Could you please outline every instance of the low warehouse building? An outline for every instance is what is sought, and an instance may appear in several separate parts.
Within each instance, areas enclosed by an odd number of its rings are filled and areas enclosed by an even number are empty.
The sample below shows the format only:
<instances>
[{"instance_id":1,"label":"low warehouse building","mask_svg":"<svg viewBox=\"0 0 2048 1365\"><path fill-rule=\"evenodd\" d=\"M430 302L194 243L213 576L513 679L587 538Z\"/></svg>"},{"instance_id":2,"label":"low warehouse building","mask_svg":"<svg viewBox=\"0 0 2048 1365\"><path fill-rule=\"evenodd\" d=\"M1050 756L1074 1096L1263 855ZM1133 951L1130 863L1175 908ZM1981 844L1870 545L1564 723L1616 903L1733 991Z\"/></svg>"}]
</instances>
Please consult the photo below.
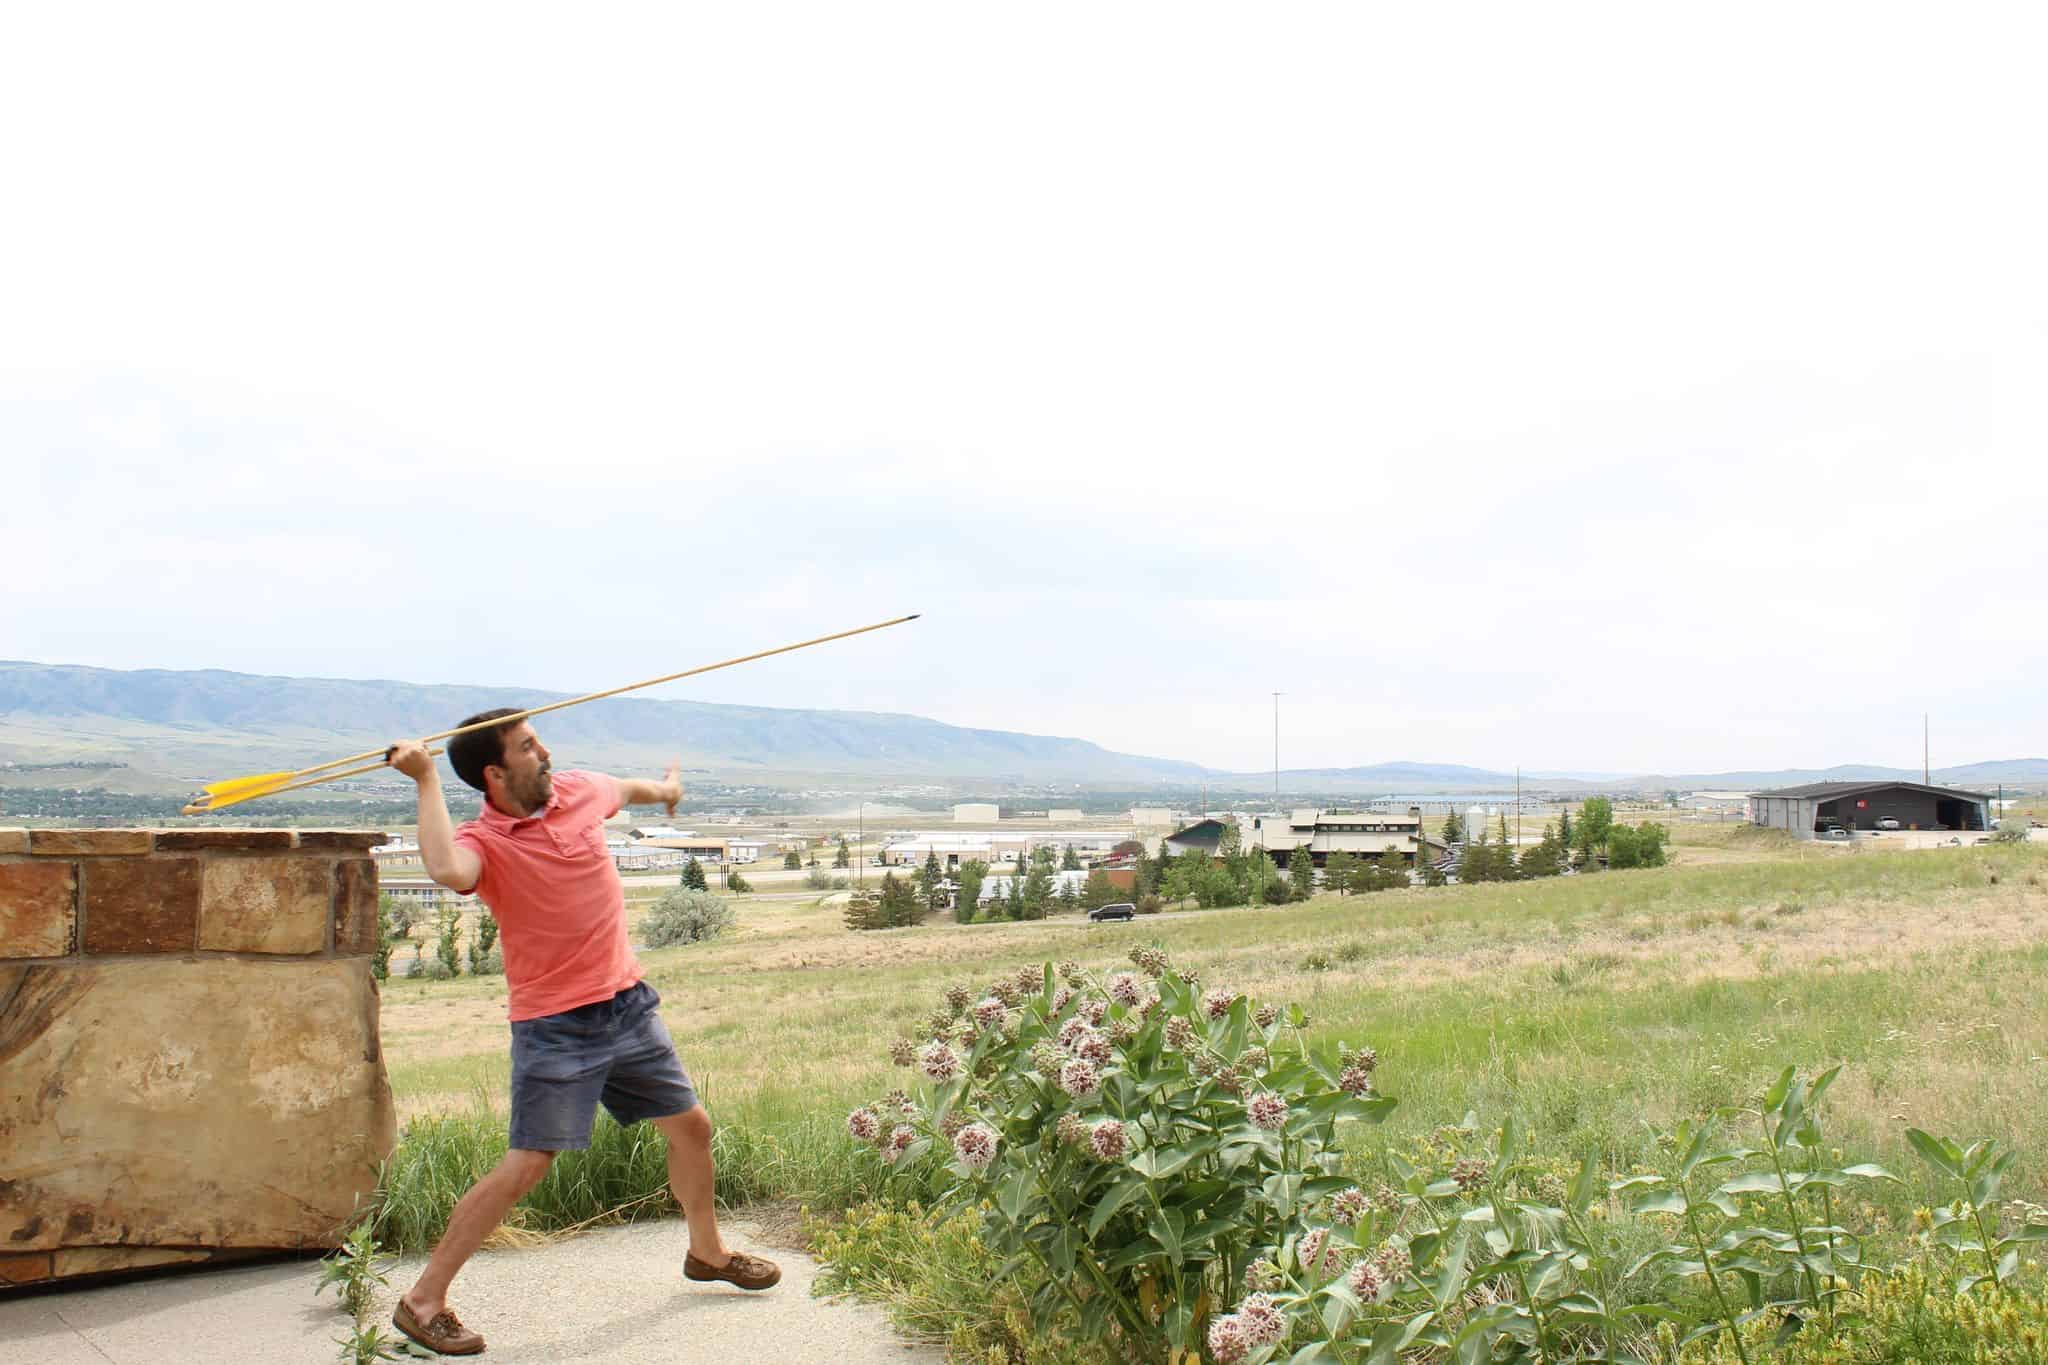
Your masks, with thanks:
<instances>
[{"instance_id":1,"label":"low warehouse building","mask_svg":"<svg viewBox=\"0 0 2048 1365\"><path fill-rule=\"evenodd\" d=\"M1821 827L1836 826L1851 830L1899 829L1981 831L1990 828L1990 795L1901 781L1843 781L1810 784L1757 793L1750 800L1750 820L1755 825L1785 830L1800 838L1812 838Z\"/></svg>"}]
</instances>

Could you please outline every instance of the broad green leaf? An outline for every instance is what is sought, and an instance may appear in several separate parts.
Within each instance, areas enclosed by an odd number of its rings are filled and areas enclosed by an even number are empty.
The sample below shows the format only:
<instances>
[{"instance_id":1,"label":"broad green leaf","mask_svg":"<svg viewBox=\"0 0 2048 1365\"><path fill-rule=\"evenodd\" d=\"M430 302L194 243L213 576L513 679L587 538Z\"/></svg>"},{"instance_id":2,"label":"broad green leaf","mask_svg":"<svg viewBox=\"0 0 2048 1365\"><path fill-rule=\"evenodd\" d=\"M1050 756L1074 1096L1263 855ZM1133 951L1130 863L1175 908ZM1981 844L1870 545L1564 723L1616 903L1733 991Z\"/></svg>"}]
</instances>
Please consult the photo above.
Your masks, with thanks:
<instances>
[{"instance_id":1,"label":"broad green leaf","mask_svg":"<svg viewBox=\"0 0 2048 1365\"><path fill-rule=\"evenodd\" d=\"M1655 1192L1645 1196L1632 1206L1632 1211L1638 1215L1652 1213L1683 1214L1687 1207L1687 1199L1682 1191L1674 1189Z\"/></svg>"},{"instance_id":2,"label":"broad green leaf","mask_svg":"<svg viewBox=\"0 0 2048 1365\"><path fill-rule=\"evenodd\" d=\"M1774 1172L1756 1172L1737 1176L1721 1184L1718 1189L1719 1193L1731 1195L1757 1194L1764 1195L1777 1194L1781 1188Z\"/></svg>"},{"instance_id":3,"label":"broad green leaf","mask_svg":"<svg viewBox=\"0 0 2048 1365\"><path fill-rule=\"evenodd\" d=\"M1962 1152L1957 1152L1955 1143L1909 1127L1907 1138L1921 1159L1941 1173L1962 1180Z\"/></svg>"},{"instance_id":4,"label":"broad green leaf","mask_svg":"<svg viewBox=\"0 0 2048 1365\"><path fill-rule=\"evenodd\" d=\"M1588 1152L1583 1159L1579 1170L1570 1187L1567 1198L1568 1205L1573 1212L1582 1213L1589 1207L1599 1192L1597 1152Z\"/></svg>"},{"instance_id":5,"label":"broad green leaf","mask_svg":"<svg viewBox=\"0 0 2048 1365\"><path fill-rule=\"evenodd\" d=\"M1088 1224L1088 1236L1092 1240L1099 1236L1103 1227L1124 1204L1145 1188L1147 1182L1144 1174L1132 1173L1121 1178L1097 1201Z\"/></svg>"},{"instance_id":6,"label":"broad green leaf","mask_svg":"<svg viewBox=\"0 0 2048 1365\"><path fill-rule=\"evenodd\" d=\"M1762 1100L1762 1107L1768 1111L1777 1111L1783 1106L1791 1091L1795 1076L1795 1067L1787 1066L1772 1086L1767 1090Z\"/></svg>"},{"instance_id":7,"label":"broad green leaf","mask_svg":"<svg viewBox=\"0 0 2048 1365\"><path fill-rule=\"evenodd\" d=\"M1842 1174L1854 1177L1887 1180L1897 1183L1903 1183L1900 1178L1881 1166L1874 1163L1859 1163L1843 1169Z\"/></svg>"}]
</instances>

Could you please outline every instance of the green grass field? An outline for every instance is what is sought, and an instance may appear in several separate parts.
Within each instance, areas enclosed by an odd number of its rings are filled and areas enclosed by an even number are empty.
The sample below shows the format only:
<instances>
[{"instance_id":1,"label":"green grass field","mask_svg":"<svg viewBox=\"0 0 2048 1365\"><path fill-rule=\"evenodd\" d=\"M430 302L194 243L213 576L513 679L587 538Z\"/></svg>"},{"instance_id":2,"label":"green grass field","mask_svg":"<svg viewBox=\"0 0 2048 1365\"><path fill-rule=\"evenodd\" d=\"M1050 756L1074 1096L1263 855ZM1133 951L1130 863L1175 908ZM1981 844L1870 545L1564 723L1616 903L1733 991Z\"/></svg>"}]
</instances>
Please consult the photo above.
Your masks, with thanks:
<instances>
[{"instance_id":1,"label":"green grass field","mask_svg":"<svg viewBox=\"0 0 2048 1365\"><path fill-rule=\"evenodd\" d=\"M1843 1148L1908 1177L1876 1213L1894 1220L1935 1196L1901 1135L1908 1124L1959 1137L1991 1136L2023 1149L2007 1193L2048 1203L2038 1122L2048 1096L2048 846L1893 852L1800 846L1735 825L1684 831L1675 867L1533 882L1321 898L1297 906L1174 914L1103 927L1068 921L851 933L815 901L740 901L740 931L716 943L643 955L680 1049L721 1129L721 1195L841 1204L866 1191L840 1133L847 1109L900 1082L885 1053L955 980L976 986L1025 962L1072 958L1097 969L1120 965L1132 944L1156 941L1209 980L1306 1007L1319 1031L1377 1047L1382 1090L1402 1101L1391 1123L1372 1137L1402 1142L1473 1113L1487 1127L1512 1114L1561 1162L1596 1149L1616 1171L1655 1158L1655 1133L1682 1118L1751 1099L1785 1066L1846 1068L1829 1099L1828 1129ZM394 1089L408 1118L501 1108L507 1067L502 981L388 982L383 1021Z\"/></svg>"}]
</instances>

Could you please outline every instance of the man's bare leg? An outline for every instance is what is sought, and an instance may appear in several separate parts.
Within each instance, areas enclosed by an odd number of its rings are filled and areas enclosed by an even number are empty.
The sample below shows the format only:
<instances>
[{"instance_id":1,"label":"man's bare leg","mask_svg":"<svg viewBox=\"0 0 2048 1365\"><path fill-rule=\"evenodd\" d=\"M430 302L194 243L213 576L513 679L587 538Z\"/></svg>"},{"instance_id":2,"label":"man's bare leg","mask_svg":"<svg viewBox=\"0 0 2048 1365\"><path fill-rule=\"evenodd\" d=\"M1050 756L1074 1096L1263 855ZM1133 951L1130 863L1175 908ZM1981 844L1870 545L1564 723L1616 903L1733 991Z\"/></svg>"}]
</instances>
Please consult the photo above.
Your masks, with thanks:
<instances>
[{"instance_id":1,"label":"man's bare leg","mask_svg":"<svg viewBox=\"0 0 2048 1365\"><path fill-rule=\"evenodd\" d=\"M668 1141L667 1166L671 1191L684 1213L690 1236L690 1250L698 1260L715 1267L725 1266L731 1254L723 1244L715 1212L714 1185L715 1174L711 1146L712 1127L706 1111L701 1104L681 1114L650 1120Z\"/></svg>"},{"instance_id":2,"label":"man's bare leg","mask_svg":"<svg viewBox=\"0 0 2048 1365\"><path fill-rule=\"evenodd\" d=\"M454 1277L515 1204L545 1176L554 1158L554 1152L514 1149L460 1200L450 1216L448 1226L415 1284L401 1297L421 1324L429 1322L446 1307L446 1294Z\"/></svg>"}]
</instances>

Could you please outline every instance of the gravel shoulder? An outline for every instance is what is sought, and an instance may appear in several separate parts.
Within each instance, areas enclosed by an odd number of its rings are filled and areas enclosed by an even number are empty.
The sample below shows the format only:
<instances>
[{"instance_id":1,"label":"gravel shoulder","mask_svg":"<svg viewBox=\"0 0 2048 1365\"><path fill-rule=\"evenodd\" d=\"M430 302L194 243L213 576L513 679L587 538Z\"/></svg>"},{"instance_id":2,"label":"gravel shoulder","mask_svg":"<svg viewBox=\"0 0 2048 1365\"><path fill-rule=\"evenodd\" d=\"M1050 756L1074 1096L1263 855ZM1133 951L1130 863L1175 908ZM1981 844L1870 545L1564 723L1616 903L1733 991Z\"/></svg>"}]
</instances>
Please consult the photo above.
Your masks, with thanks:
<instances>
[{"instance_id":1,"label":"gravel shoulder","mask_svg":"<svg viewBox=\"0 0 2048 1365\"><path fill-rule=\"evenodd\" d=\"M810 1296L818 1266L806 1255L777 1246L773 1232L738 1218L726 1222L728 1244L770 1255L784 1267L783 1283L763 1294L687 1281L680 1274L688 1236L680 1219L602 1229L539 1248L482 1252L459 1275L450 1301L465 1323L486 1336L485 1360L505 1362L664 1362L733 1359L865 1365L943 1365L943 1349L901 1341L878 1308ZM331 1291L315 1298L318 1264L311 1260L170 1275L95 1288L0 1297L0 1358L49 1365L155 1365L196 1360L250 1360L282 1365L334 1365L347 1324ZM424 1257L411 1257L391 1267L391 1288L378 1296L378 1320L387 1323L398 1290L410 1283Z\"/></svg>"}]
</instances>

